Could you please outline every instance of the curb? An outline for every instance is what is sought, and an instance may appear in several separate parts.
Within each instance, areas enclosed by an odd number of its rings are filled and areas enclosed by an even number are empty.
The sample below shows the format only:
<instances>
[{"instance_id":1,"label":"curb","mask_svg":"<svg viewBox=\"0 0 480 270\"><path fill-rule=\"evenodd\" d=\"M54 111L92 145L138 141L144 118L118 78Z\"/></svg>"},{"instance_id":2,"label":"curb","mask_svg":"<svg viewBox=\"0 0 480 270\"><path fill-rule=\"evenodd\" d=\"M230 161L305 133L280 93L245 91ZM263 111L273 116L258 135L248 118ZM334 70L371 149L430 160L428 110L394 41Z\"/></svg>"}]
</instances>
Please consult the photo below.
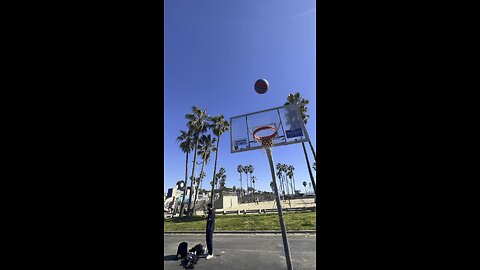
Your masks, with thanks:
<instances>
[{"instance_id":1,"label":"curb","mask_svg":"<svg viewBox=\"0 0 480 270\"><path fill-rule=\"evenodd\" d=\"M214 231L214 234L281 234L281 231ZM205 231L164 231L164 234L205 234ZM300 230L296 231L287 231L288 234L293 234L297 233L304 234L308 233L311 234L316 234L316 230Z\"/></svg>"}]
</instances>

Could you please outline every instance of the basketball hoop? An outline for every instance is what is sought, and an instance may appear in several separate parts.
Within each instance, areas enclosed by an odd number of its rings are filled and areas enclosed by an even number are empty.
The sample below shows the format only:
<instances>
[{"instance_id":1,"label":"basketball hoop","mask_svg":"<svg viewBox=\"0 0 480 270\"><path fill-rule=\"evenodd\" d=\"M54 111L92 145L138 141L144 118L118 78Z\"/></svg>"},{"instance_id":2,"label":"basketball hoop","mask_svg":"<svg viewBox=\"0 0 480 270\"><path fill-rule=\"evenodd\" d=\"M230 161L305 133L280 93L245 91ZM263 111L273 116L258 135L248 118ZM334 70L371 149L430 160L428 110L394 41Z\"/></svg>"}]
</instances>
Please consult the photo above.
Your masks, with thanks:
<instances>
[{"instance_id":1,"label":"basketball hoop","mask_svg":"<svg viewBox=\"0 0 480 270\"><path fill-rule=\"evenodd\" d=\"M268 148L270 149L273 145L273 139L277 134L277 128L273 126L267 125L268 126L264 126L257 128L258 129L254 130L253 135L254 139L261 144L264 149ZM270 130L268 129L273 130L273 133L269 135L261 136L260 136L256 134L260 131L266 130Z\"/></svg>"}]
</instances>

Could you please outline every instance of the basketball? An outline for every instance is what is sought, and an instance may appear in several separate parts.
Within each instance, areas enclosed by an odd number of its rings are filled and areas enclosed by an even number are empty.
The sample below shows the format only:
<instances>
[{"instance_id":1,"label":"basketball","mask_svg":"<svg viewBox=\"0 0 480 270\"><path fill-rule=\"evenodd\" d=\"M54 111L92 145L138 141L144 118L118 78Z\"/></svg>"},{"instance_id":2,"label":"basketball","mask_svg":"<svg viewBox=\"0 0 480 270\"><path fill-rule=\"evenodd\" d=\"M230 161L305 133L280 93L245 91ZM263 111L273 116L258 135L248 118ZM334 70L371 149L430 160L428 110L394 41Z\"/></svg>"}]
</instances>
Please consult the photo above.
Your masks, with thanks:
<instances>
[{"instance_id":1,"label":"basketball","mask_svg":"<svg viewBox=\"0 0 480 270\"><path fill-rule=\"evenodd\" d=\"M255 83L254 87L255 91L259 94L263 94L267 92L269 87L269 84L267 80L263 79L258 79Z\"/></svg>"}]
</instances>

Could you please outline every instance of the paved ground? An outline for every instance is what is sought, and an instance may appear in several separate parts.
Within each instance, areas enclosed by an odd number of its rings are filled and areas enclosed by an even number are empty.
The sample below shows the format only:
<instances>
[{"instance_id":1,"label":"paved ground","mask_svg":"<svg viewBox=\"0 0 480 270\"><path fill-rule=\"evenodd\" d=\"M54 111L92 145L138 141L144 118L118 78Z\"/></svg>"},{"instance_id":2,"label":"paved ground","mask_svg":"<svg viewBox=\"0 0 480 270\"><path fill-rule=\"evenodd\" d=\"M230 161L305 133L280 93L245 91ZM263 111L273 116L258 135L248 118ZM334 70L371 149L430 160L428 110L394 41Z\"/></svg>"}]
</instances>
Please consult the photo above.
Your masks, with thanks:
<instances>
[{"instance_id":1,"label":"paved ground","mask_svg":"<svg viewBox=\"0 0 480 270\"><path fill-rule=\"evenodd\" d=\"M194 269L203 270L230 270L251 269L274 270L282 270L287 269L281 234L273 235L238 234L214 235L214 258L210 260L200 259ZM316 234L288 234L293 267L294 270L308 270L316 268ZM180 260L174 260L177 249L179 243L183 241L188 243L189 249L198 243L205 245L205 235L177 234L179 235L164 235L164 267L168 270L180 270L184 268Z\"/></svg>"}]
</instances>

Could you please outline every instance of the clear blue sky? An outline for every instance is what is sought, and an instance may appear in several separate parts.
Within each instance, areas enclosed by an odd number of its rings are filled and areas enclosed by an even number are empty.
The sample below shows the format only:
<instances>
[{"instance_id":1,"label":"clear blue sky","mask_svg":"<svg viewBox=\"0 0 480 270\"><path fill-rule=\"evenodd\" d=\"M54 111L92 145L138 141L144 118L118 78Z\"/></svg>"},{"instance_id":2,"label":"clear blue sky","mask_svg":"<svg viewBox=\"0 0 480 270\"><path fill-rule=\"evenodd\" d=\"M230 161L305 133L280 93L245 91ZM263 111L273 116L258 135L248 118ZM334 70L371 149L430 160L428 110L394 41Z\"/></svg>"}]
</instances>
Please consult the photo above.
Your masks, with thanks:
<instances>
[{"instance_id":1,"label":"clear blue sky","mask_svg":"<svg viewBox=\"0 0 480 270\"><path fill-rule=\"evenodd\" d=\"M185 155L180 149L176 139L181 130L186 130L185 114L190 112L193 105L207 110L211 116L223 114L229 122L230 117L284 105L289 93L300 92L305 98L310 100L309 111L310 118L307 127L313 146L316 147L316 38L316 4L314 0L286 1L282 0L245 0L239 1L213 0L165 0L164 69L165 80L164 87L164 150L164 191L173 186L177 180L184 180L185 166ZM221 137L217 170L221 167L225 167L227 178L226 185L240 187L239 174L236 169L239 164L245 165L252 164L255 168L253 175L257 176L256 189L272 191L269 186L271 179L266 154L259 150L250 151L234 154L230 153L230 136L228 132ZM273 148L274 163L286 163L295 167L295 181L297 189L304 190L302 181L310 181L301 143ZM260 95L253 90L253 83L260 78L266 78L271 86L266 94ZM215 153L206 167L206 176L201 187L207 188L212 177ZM191 173L193 156L189 156L189 177ZM307 149L312 166L313 157L307 143ZM201 166L197 166L196 175L200 172ZM245 174L243 174L243 188L245 188Z\"/></svg>"}]
</instances>

